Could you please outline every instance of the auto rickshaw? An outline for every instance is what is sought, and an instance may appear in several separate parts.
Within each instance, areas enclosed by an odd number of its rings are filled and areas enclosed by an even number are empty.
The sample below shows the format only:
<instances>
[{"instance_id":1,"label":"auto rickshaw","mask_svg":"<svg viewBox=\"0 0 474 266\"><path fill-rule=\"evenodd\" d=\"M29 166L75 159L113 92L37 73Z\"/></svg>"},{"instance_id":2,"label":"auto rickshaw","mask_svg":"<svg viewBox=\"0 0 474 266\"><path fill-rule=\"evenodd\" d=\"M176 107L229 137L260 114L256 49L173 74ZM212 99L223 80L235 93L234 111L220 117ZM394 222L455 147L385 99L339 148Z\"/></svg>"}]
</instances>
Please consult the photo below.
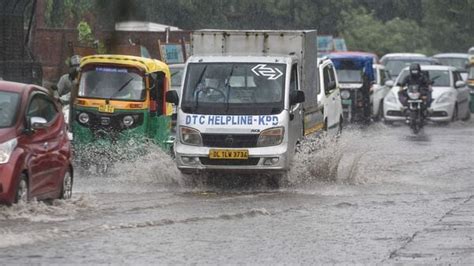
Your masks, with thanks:
<instances>
[{"instance_id":1,"label":"auto rickshaw","mask_svg":"<svg viewBox=\"0 0 474 266\"><path fill-rule=\"evenodd\" d=\"M340 53L332 53L327 56L334 64L337 74L340 86L344 120L351 123L369 123L371 120L371 115L372 109L370 99L371 87L375 80L373 65L377 58L368 53L358 52L344 52Z\"/></svg>"},{"instance_id":2,"label":"auto rickshaw","mask_svg":"<svg viewBox=\"0 0 474 266\"><path fill-rule=\"evenodd\" d=\"M166 102L166 95L170 85L170 72L168 66L161 61L140 57L121 55L91 55L81 59L79 79L79 84L72 94L74 104L71 113L71 125L75 157L83 167L87 168L91 165L97 165L98 172L105 172L108 166L118 161L133 159L150 147L150 144L157 144L167 151L171 151L174 138L170 135L172 108L171 104Z\"/></svg>"}]
</instances>

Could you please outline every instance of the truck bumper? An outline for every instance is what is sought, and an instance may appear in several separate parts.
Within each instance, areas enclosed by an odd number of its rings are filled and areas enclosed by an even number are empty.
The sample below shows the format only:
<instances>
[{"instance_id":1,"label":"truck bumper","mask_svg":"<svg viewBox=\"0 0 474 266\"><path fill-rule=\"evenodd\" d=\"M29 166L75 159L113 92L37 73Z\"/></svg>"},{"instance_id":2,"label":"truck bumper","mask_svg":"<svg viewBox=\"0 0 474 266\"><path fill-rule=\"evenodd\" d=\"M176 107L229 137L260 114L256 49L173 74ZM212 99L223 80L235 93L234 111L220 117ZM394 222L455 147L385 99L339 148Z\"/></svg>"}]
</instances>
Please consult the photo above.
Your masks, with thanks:
<instances>
[{"instance_id":1,"label":"truck bumper","mask_svg":"<svg viewBox=\"0 0 474 266\"><path fill-rule=\"evenodd\" d=\"M184 172L222 170L237 172L263 172L282 171L289 170L289 163L293 154L288 153L288 148L284 145L270 147L252 148L234 148L230 149L242 150L244 149L249 151L249 158L240 160L232 159L209 159L209 150L214 148L207 147L201 147L179 144L181 143L175 143L175 149L176 161L178 169Z\"/></svg>"}]
</instances>

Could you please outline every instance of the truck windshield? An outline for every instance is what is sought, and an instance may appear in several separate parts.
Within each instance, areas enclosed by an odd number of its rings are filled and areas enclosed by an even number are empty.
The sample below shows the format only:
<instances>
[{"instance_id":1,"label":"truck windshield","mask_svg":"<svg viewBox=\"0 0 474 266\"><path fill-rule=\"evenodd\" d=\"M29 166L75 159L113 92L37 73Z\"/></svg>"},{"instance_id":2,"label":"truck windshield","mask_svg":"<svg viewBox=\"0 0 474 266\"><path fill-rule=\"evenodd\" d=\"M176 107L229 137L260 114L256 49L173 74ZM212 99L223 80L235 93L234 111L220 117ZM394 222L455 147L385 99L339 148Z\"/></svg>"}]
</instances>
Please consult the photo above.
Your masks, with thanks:
<instances>
[{"instance_id":1,"label":"truck windshield","mask_svg":"<svg viewBox=\"0 0 474 266\"><path fill-rule=\"evenodd\" d=\"M10 92L0 91L0 128L4 128L11 127L15 121L15 117L16 117L20 96L19 94L14 92Z\"/></svg>"},{"instance_id":2,"label":"truck windshield","mask_svg":"<svg viewBox=\"0 0 474 266\"><path fill-rule=\"evenodd\" d=\"M236 63L195 63L189 64L185 81L185 90L183 94L182 108L186 112L231 114L274 114L279 113L283 110L284 104L284 98L285 76L286 66L282 64L237 63Z\"/></svg>"},{"instance_id":3,"label":"truck windshield","mask_svg":"<svg viewBox=\"0 0 474 266\"><path fill-rule=\"evenodd\" d=\"M82 97L115 100L132 101L144 101L146 94L144 79L138 70L120 67L101 67L85 68L82 73L79 88L78 96Z\"/></svg>"},{"instance_id":4,"label":"truck windshield","mask_svg":"<svg viewBox=\"0 0 474 266\"><path fill-rule=\"evenodd\" d=\"M359 70L340 69L336 70L339 82L344 83L361 83L363 82L362 77L362 72L363 71Z\"/></svg>"}]
</instances>

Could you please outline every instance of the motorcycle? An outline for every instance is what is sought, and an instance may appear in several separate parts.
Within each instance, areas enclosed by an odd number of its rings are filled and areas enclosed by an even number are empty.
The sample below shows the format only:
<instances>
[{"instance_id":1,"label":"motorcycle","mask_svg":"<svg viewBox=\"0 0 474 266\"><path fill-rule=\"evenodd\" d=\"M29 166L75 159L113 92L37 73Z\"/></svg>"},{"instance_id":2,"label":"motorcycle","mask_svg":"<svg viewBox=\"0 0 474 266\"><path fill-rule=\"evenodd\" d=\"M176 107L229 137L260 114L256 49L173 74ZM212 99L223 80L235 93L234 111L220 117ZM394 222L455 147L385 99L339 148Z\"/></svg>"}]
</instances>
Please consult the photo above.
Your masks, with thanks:
<instances>
[{"instance_id":1,"label":"motorcycle","mask_svg":"<svg viewBox=\"0 0 474 266\"><path fill-rule=\"evenodd\" d=\"M423 126L425 117L423 113L424 111L423 105L425 100L423 99L427 97L422 95L419 85L410 85L406 88L407 96L408 96L406 101L407 103L406 115L407 123L410 127L414 134L418 134L420 130Z\"/></svg>"}]
</instances>

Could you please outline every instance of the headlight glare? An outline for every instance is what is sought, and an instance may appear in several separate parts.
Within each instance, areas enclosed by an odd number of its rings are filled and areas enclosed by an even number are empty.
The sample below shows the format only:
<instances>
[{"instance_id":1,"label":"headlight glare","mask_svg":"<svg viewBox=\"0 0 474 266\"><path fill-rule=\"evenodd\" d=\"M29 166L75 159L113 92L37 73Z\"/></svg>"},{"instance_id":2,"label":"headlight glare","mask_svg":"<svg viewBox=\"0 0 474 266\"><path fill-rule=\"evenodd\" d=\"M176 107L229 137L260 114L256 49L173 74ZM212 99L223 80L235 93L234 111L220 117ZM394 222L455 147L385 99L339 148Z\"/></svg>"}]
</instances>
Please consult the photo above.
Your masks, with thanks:
<instances>
[{"instance_id":1,"label":"headlight glare","mask_svg":"<svg viewBox=\"0 0 474 266\"><path fill-rule=\"evenodd\" d=\"M258 139L257 144L258 147L276 146L282 143L284 136L284 128L282 127L276 127L278 128L273 128L267 129L261 132Z\"/></svg>"},{"instance_id":2,"label":"headlight glare","mask_svg":"<svg viewBox=\"0 0 474 266\"><path fill-rule=\"evenodd\" d=\"M89 118L90 119L88 114L86 113L80 113L78 117L79 122L83 124L87 124L89 122Z\"/></svg>"},{"instance_id":3,"label":"headlight glare","mask_svg":"<svg viewBox=\"0 0 474 266\"><path fill-rule=\"evenodd\" d=\"M415 100L420 98L420 93L418 92L408 92L408 95L410 99Z\"/></svg>"},{"instance_id":4,"label":"headlight glare","mask_svg":"<svg viewBox=\"0 0 474 266\"><path fill-rule=\"evenodd\" d=\"M0 164L3 164L8 163L9 160L12 153L16 147L17 145L17 139L15 138L1 144L0 145Z\"/></svg>"},{"instance_id":5,"label":"headlight glare","mask_svg":"<svg viewBox=\"0 0 474 266\"><path fill-rule=\"evenodd\" d=\"M129 127L133 125L134 124L134 120L132 116L131 115L127 115L123 117L123 124L127 127Z\"/></svg>"},{"instance_id":6,"label":"headlight glare","mask_svg":"<svg viewBox=\"0 0 474 266\"><path fill-rule=\"evenodd\" d=\"M349 99L350 97L350 92L346 90L342 90L341 93L341 98L344 99Z\"/></svg>"},{"instance_id":7,"label":"headlight glare","mask_svg":"<svg viewBox=\"0 0 474 266\"><path fill-rule=\"evenodd\" d=\"M195 129L187 127L180 127L180 138L182 143L184 144L198 146L202 145L202 140L201 135L199 131Z\"/></svg>"}]
</instances>

